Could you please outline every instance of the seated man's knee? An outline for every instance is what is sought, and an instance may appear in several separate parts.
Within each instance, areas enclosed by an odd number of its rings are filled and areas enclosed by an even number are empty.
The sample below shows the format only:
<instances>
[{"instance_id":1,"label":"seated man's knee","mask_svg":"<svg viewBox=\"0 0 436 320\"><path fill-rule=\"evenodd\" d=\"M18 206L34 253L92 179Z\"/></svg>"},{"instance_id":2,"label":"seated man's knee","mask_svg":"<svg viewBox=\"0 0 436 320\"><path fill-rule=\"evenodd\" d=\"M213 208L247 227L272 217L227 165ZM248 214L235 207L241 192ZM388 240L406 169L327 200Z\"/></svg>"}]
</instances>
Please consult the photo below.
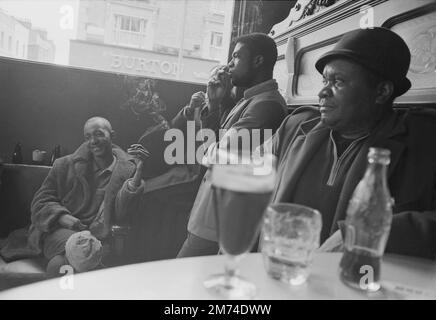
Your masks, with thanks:
<instances>
[{"instance_id":1,"label":"seated man's knee","mask_svg":"<svg viewBox=\"0 0 436 320\"><path fill-rule=\"evenodd\" d=\"M88 271L94 269L100 265L103 254L103 248L101 242L96 238L88 231L83 231L72 234L67 241L65 247L65 255L68 262L74 269L77 272L83 272Z\"/></svg>"}]
</instances>

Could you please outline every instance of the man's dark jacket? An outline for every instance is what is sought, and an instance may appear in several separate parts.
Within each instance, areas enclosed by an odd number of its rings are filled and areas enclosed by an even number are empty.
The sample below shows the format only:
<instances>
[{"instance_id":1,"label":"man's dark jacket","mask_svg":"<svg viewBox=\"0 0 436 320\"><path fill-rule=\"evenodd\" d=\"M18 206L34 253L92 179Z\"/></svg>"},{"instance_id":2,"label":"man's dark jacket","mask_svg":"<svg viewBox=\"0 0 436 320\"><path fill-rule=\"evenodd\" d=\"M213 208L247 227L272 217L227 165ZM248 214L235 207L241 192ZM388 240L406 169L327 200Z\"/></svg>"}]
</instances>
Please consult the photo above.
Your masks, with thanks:
<instances>
[{"instance_id":1,"label":"man's dark jacket","mask_svg":"<svg viewBox=\"0 0 436 320\"><path fill-rule=\"evenodd\" d=\"M242 129L261 129L261 131L268 129L274 133L280 125L287 114L286 105L285 101L279 92L277 84L275 80L271 79L261 84L248 89L244 93L244 100L241 100L229 113L226 118L221 124L220 128L228 130L231 129L238 131ZM212 204L211 181L211 171L209 168L204 176L191 211L191 214L188 225L188 231L197 236L212 241L217 241L217 229L215 217ZM252 145L253 150L258 145ZM263 143L262 136L259 143Z\"/></svg>"},{"instance_id":2,"label":"man's dark jacket","mask_svg":"<svg viewBox=\"0 0 436 320\"><path fill-rule=\"evenodd\" d=\"M92 178L93 159L85 142L72 154L63 157L56 160L39 190L35 194L31 206L31 226L27 229L19 229L10 234L5 245L1 250L1 255L8 261L21 258L36 256L42 253L42 242L45 234L50 233L60 227L57 221L62 214L70 214L78 217L90 208L94 192L89 182ZM99 239L103 239L109 235L111 225L116 222L115 199L125 180L132 176L135 170L134 159L117 146L113 145L112 152L118 158L109 182L105 189L103 213L95 218L89 227L90 231Z\"/></svg>"},{"instance_id":3,"label":"man's dark jacket","mask_svg":"<svg viewBox=\"0 0 436 320\"><path fill-rule=\"evenodd\" d=\"M408 110L404 109L390 112L363 143L345 178L340 195L332 225L331 234L339 228L337 222L345 219L347 206L355 188L363 176L367 165L367 155L370 147L388 148L391 152L391 160L388 170L388 183L391 194L395 201L393 209L394 215L386 252L432 258L436 258L436 112L432 110ZM315 154L320 145L327 142L330 130L320 122L320 113L315 107L302 107L289 116L283 123L267 148L271 148L278 157L278 174L279 180L273 195L273 202L286 202L298 187L298 181L306 166ZM284 164L291 161L291 166Z\"/></svg>"}]
</instances>

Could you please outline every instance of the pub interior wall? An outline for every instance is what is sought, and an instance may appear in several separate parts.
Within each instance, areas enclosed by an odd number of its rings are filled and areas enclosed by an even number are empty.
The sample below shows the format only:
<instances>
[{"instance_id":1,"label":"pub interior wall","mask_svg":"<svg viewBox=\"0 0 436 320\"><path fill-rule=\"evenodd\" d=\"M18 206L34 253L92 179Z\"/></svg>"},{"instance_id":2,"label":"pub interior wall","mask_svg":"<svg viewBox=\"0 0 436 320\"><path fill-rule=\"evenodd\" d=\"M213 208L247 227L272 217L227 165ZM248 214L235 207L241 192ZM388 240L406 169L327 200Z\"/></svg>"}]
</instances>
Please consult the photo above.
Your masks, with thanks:
<instances>
[{"instance_id":1,"label":"pub interior wall","mask_svg":"<svg viewBox=\"0 0 436 320\"><path fill-rule=\"evenodd\" d=\"M32 151L36 149L47 151L47 158L56 144L61 145L61 155L72 153L83 141L83 123L92 116L102 116L108 119L116 132L114 143L125 149L132 143L135 143L151 122L150 117L137 117L129 110L122 110L121 107L135 90L134 77L125 75L15 60L0 57L0 156L5 162L9 162L16 143L21 142L24 162L30 164ZM205 89L204 85L163 80L157 80L156 90L167 106L167 110L161 114L169 120L188 102L193 93Z\"/></svg>"}]
</instances>

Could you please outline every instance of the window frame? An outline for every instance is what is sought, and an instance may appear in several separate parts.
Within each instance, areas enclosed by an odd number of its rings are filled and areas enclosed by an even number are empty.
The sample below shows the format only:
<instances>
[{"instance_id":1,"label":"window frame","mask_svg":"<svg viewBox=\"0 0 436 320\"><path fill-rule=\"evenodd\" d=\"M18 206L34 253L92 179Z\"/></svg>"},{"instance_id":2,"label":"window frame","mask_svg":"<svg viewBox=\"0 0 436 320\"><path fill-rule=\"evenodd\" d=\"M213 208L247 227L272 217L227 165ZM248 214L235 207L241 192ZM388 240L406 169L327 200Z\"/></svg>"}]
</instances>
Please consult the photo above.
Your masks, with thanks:
<instances>
[{"instance_id":1,"label":"window frame","mask_svg":"<svg viewBox=\"0 0 436 320\"><path fill-rule=\"evenodd\" d=\"M130 16L123 14L114 13L115 28L115 31L127 32L135 34L143 35L147 35L148 20L141 17L134 16ZM123 18L128 18L129 24L129 29L126 29L122 28L123 22ZM136 31L132 30L133 23L133 19L137 19L138 23L139 31ZM143 30L141 32L141 25ZM142 24L140 23L143 22Z\"/></svg>"},{"instance_id":2,"label":"window frame","mask_svg":"<svg viewBox=\"0 0 436 320\"><path fill-rule=\"evenodd\" d=\"M210 45L212 47L221 49L223 46L223 38L224 36L222 32L212 31L211 30ZM217 39L219 39L220 45L217 45ZM217 36L219 37L214 37Z\"/></svg>"}]
</instances>

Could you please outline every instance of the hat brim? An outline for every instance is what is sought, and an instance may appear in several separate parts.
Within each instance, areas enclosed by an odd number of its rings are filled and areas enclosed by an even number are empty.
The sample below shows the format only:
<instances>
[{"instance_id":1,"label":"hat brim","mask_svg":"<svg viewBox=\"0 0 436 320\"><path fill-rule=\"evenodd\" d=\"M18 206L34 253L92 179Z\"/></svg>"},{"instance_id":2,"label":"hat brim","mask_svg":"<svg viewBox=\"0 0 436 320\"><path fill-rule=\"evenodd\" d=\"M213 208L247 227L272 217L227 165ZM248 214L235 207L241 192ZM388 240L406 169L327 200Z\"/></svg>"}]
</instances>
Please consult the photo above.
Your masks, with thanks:
<instances>
[{"instance_id":1,"label":"hat brim","mask_svg":"<svg viewBox=\"0 0 436 320\"><path fill-rule=\"evenodd\" d=\"M333 59L342 58L348 59L353 61L375 73L379 74L378 70L374 69L373 66L369 65L365 59L357 54L353 51L345 49L338 49L329 51L321 56L315 63L315 67L320 74L323 74L323 71L326 64ZM394 80L390 79L394 84L394 96L396 97L400 96L409 90L411 86L410 80L406 76L405 78Z\"/></svg>"}]
</instances>

